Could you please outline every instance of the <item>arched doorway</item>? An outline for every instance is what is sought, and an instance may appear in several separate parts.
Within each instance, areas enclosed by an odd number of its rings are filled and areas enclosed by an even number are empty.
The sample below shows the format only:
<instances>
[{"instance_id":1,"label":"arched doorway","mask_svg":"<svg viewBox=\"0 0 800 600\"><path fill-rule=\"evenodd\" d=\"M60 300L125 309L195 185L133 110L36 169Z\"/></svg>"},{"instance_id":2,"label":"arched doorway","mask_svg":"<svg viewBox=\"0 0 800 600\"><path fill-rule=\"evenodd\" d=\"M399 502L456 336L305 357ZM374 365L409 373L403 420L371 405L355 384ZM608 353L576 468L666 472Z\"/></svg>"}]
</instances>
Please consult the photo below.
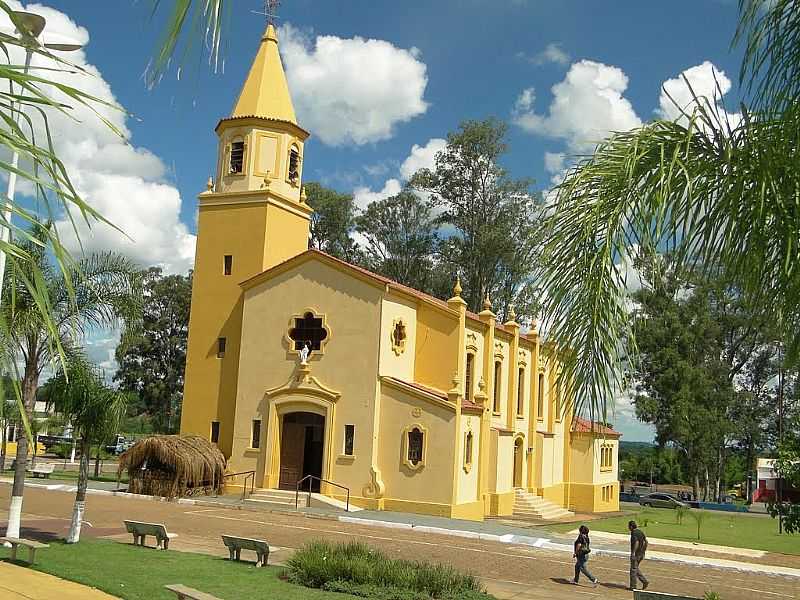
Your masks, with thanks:
<instances>
[{"instance_id":1,"label":"arched doorway","mask_svg":"<svg viewBox=\"0 0 800 600\"><path fill-rule=\"evenodd\" d=\"M514 448L514 462L513 485L516 488L521 488L523 484L522 479L523 466L524 446L523 438L519 437L515 439Z\"/></svg>"},{"instance_id":2,"label":"arched doorway","mask_svg":"<svg viewBox=\"0 0 800 600\"><path fill-rule=\"evenodd\" d=\"M291 412L282 416L280 443L280 456L279 489L295 490L298 481L309 475L321 478L322 474L325 432L325 418L319 414L307 412ZM319 491L319 480L313 482L312 491Z\"/></svg>"}]
</instances>

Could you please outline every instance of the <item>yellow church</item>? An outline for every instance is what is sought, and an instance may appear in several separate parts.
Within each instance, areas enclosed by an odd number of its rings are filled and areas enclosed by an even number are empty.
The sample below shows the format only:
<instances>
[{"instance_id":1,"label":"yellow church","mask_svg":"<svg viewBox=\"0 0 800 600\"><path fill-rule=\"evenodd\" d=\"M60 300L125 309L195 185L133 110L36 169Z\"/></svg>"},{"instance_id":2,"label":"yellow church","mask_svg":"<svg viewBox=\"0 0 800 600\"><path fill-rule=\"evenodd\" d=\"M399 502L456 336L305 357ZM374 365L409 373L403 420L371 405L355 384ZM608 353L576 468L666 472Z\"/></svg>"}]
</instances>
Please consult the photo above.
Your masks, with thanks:
<instances>
[{"instance_id":1,"label":"yellow church","mask_svg":"<svg viewBox=\"0 0 800 600\"><path fill-rule=\"evenodd\" d=\"M181 431L208 437L228 458L230 472L254 471L258 488L295 490L299 481L332 498L343 498L347 489L353 505L380 510L402 511L477 520L502 514L554 519L572 512L618 511L618 432L574 417L557 381L558 360L535 331L524 333L514 319L499 324L488 299L479 315L467 310L458 282L445 302L308 247L310 209L303 192L304 143L309 135L297 121L279 53L277 33L271 24L264 33L255 59L231 115L218 123L217 173L198 198L199 216Z\"/></svg>"}]
</instances>

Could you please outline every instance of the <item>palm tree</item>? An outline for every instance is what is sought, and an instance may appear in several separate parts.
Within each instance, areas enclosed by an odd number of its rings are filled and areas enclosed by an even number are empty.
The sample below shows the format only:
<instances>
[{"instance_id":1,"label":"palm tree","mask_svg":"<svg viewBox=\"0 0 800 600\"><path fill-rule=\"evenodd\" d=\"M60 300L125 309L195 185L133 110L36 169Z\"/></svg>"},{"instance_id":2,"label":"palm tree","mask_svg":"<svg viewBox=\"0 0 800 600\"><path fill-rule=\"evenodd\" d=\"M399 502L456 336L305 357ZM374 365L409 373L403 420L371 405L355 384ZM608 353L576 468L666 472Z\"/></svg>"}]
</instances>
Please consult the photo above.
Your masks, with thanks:
<instances>
[{"instance_id":1,"label":"palm tree","mask_svg":"<svg viewBox=\"0 0 800 600\"><path fill-rule=\"evenodd\" d=\"M86 491L88 483L90 454L92 445L101 443L111 432L116 432L127 407L127 398L125 394L106 386L97 370L80 353L69 357L66 364L50 382L55 409L72 424L74 435L80 439L80 457L78 483L70 528L66 542L76 544L79 540L85 505Z\"/></svg>"},{"instance_id":2,"label":"palm tree","mask_svg":"<svg viewBox=\"0 0 800 600\"><path fill-rule=\"evenodd\" d=\"M72 353L88 331L122 324L125 328L123 334L141 319L142 295L141 270L125 257L114 253L91 254L61 269L53 266L46 250L51 226L36 223L29 234L30 240L21 243L26 257L11 257L0 308L0 351L5 353L4 362L23 371L16 376L20 382L23 415L30 417L35 403L40 376L45 368L63 366L64 357ZM18 537L28 443L26 435L18 439L16 468L9 515L8 536ZM29 281L40 277L39 288L45 291L43 295L32 293Z\"/></svg>"},{"instance_id":3,"label":"palm tree","mask_svg":"<svg viewBox=\"0 0 800 600\"><path fill-rule=\"evenodd\" d=\"M678 268L701 268L706 275L722 274L770 321L778 323L789 347L788 357L795 362L800 356L800 75L800 0L740 0L740 24L733 43L744 44L745 52L740 78L750 104L741 105L741 118L727 114L715 98L696 97L676 121L656 120L630 132L618 133L598 145L593 155L581 159L557 188L545 230L540 278L544 294L542 310L548 332L566 359L562 376L574 390L578 410L604 422L612 407L611 400L623 385L625 368L636 356L624 263L637 246L645 256L674 251Z\"/></svg>"}]
</instances>

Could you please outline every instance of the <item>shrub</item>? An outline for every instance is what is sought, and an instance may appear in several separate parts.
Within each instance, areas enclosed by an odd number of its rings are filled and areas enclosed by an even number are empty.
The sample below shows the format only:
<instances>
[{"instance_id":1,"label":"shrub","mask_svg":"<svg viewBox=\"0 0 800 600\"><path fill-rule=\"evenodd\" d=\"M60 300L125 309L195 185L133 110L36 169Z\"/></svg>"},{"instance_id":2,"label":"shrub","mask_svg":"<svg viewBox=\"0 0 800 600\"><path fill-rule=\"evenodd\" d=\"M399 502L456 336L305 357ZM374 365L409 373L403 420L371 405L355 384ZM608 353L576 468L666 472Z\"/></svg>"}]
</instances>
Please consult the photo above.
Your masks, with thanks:
<instances>
[{"instance_id":1,"label":"shrub","mask_svg":"<svg viewBox=\"0 0 800 600\"><path fill-rule=\"evenodd\" d=\"M381 600L428 600L432 598L444 600L484 600L490 598L476 577L462 573L447 565L392 559L362 543L332 544L321 540L304 545L288 562L288 578L295 583L309 587L348 593L357 596Z\"/></svg>"},{"instance_id":2,"label":"shrub","mask_svg":"<svg viewBox=\"0 0 800 600\"><path fill-rule=\"evenodd\" d=\"M55 444L49 451L54 454L60 458L67 458L71 456L72 448L73 448L72 444L65 443L61 442L62 443ZM78 447L76 449L76 458L79 454Z\"/></svg>"},{"instance_id":3,"label":"shrub","mask_svg":"<svg viewBox=\"0 0 800 600\"><path fill-rule=\"evenodd\" d=\"M712 591L707 591L704 596L704 600L721 600L721 596L716 592Z\"/></svg>"},{"instance_id":4,"label":"shrub","mask_svg":"<svg viewBox=\"0 0 800 600\"><path fill-rule=\"evenodd\" d=\"M678 506L675 510L677 524L680 525L684 522L685 516L689 513L690 509L684 506Z\"/></svg>"}]
</instances>

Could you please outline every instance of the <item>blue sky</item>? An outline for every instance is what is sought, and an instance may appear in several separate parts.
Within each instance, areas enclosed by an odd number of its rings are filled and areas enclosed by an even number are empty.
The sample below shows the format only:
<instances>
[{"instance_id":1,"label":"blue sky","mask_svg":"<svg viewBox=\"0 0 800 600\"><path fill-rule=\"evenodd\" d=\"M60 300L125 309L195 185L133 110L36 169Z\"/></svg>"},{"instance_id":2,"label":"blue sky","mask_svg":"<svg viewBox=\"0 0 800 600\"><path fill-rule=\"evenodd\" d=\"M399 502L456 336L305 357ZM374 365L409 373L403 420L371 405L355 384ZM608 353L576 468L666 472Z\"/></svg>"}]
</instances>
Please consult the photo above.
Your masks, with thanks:
<instances>
[{"instance_id":1,"label":"blue sky","mask_svg":"<svg viewBox=\"0 0 800 600\"><path fill-rule=\"evenodd\" d=\"M313 133L305 149L304 177L356 195L362 203L387 193L415 168L429 163L440 141L463 120L494 116L509 122L509 152L504 164L515 177L534 177L536 189L547 190L568 162L571 153L586 151L611 130L631 128L658 115L671 115L661 95L662 85L684 72L698 89L710 89L715 70L729 110L737 108L739 52L729 50L738 15L735 0L673 0L669 2L562 0L437 0L433 2L388 2L384 0L285 0L280 10L281 44L300 123ZM190 266L195 222L195 197L215 169L216 137L213 130L219 118L228 115L256 50L264 24L258 0L236 0L228 31L224 73L213 73L206 62L190 61L178 81L174 68L154 90L145 88L142 75L157 41L158 26L148 19L148 2L54 0L44 4L68 16L74 23L62 23L56 13L47 13L52 32L89 40L76 62L96 66L102 97L112 97L134 116L115 116L127 129L131 145L123 148L101 133L86 134L86 124L65 124L65 150L83 156L89 136L92 150L74 164L89 199L116 215L136 243L128 246L135 257L180 271ZM651 430L635 422L624 405L616 421L628 440L651 439ZM114 154L116 171L97 169L96 160ZM368 132L348 122L346 115L371 120ZM675 98L683 98L680 80L667 84ZM113 245L113 238L97 233L94 246Z\"/></svg>"}]
</instances>

